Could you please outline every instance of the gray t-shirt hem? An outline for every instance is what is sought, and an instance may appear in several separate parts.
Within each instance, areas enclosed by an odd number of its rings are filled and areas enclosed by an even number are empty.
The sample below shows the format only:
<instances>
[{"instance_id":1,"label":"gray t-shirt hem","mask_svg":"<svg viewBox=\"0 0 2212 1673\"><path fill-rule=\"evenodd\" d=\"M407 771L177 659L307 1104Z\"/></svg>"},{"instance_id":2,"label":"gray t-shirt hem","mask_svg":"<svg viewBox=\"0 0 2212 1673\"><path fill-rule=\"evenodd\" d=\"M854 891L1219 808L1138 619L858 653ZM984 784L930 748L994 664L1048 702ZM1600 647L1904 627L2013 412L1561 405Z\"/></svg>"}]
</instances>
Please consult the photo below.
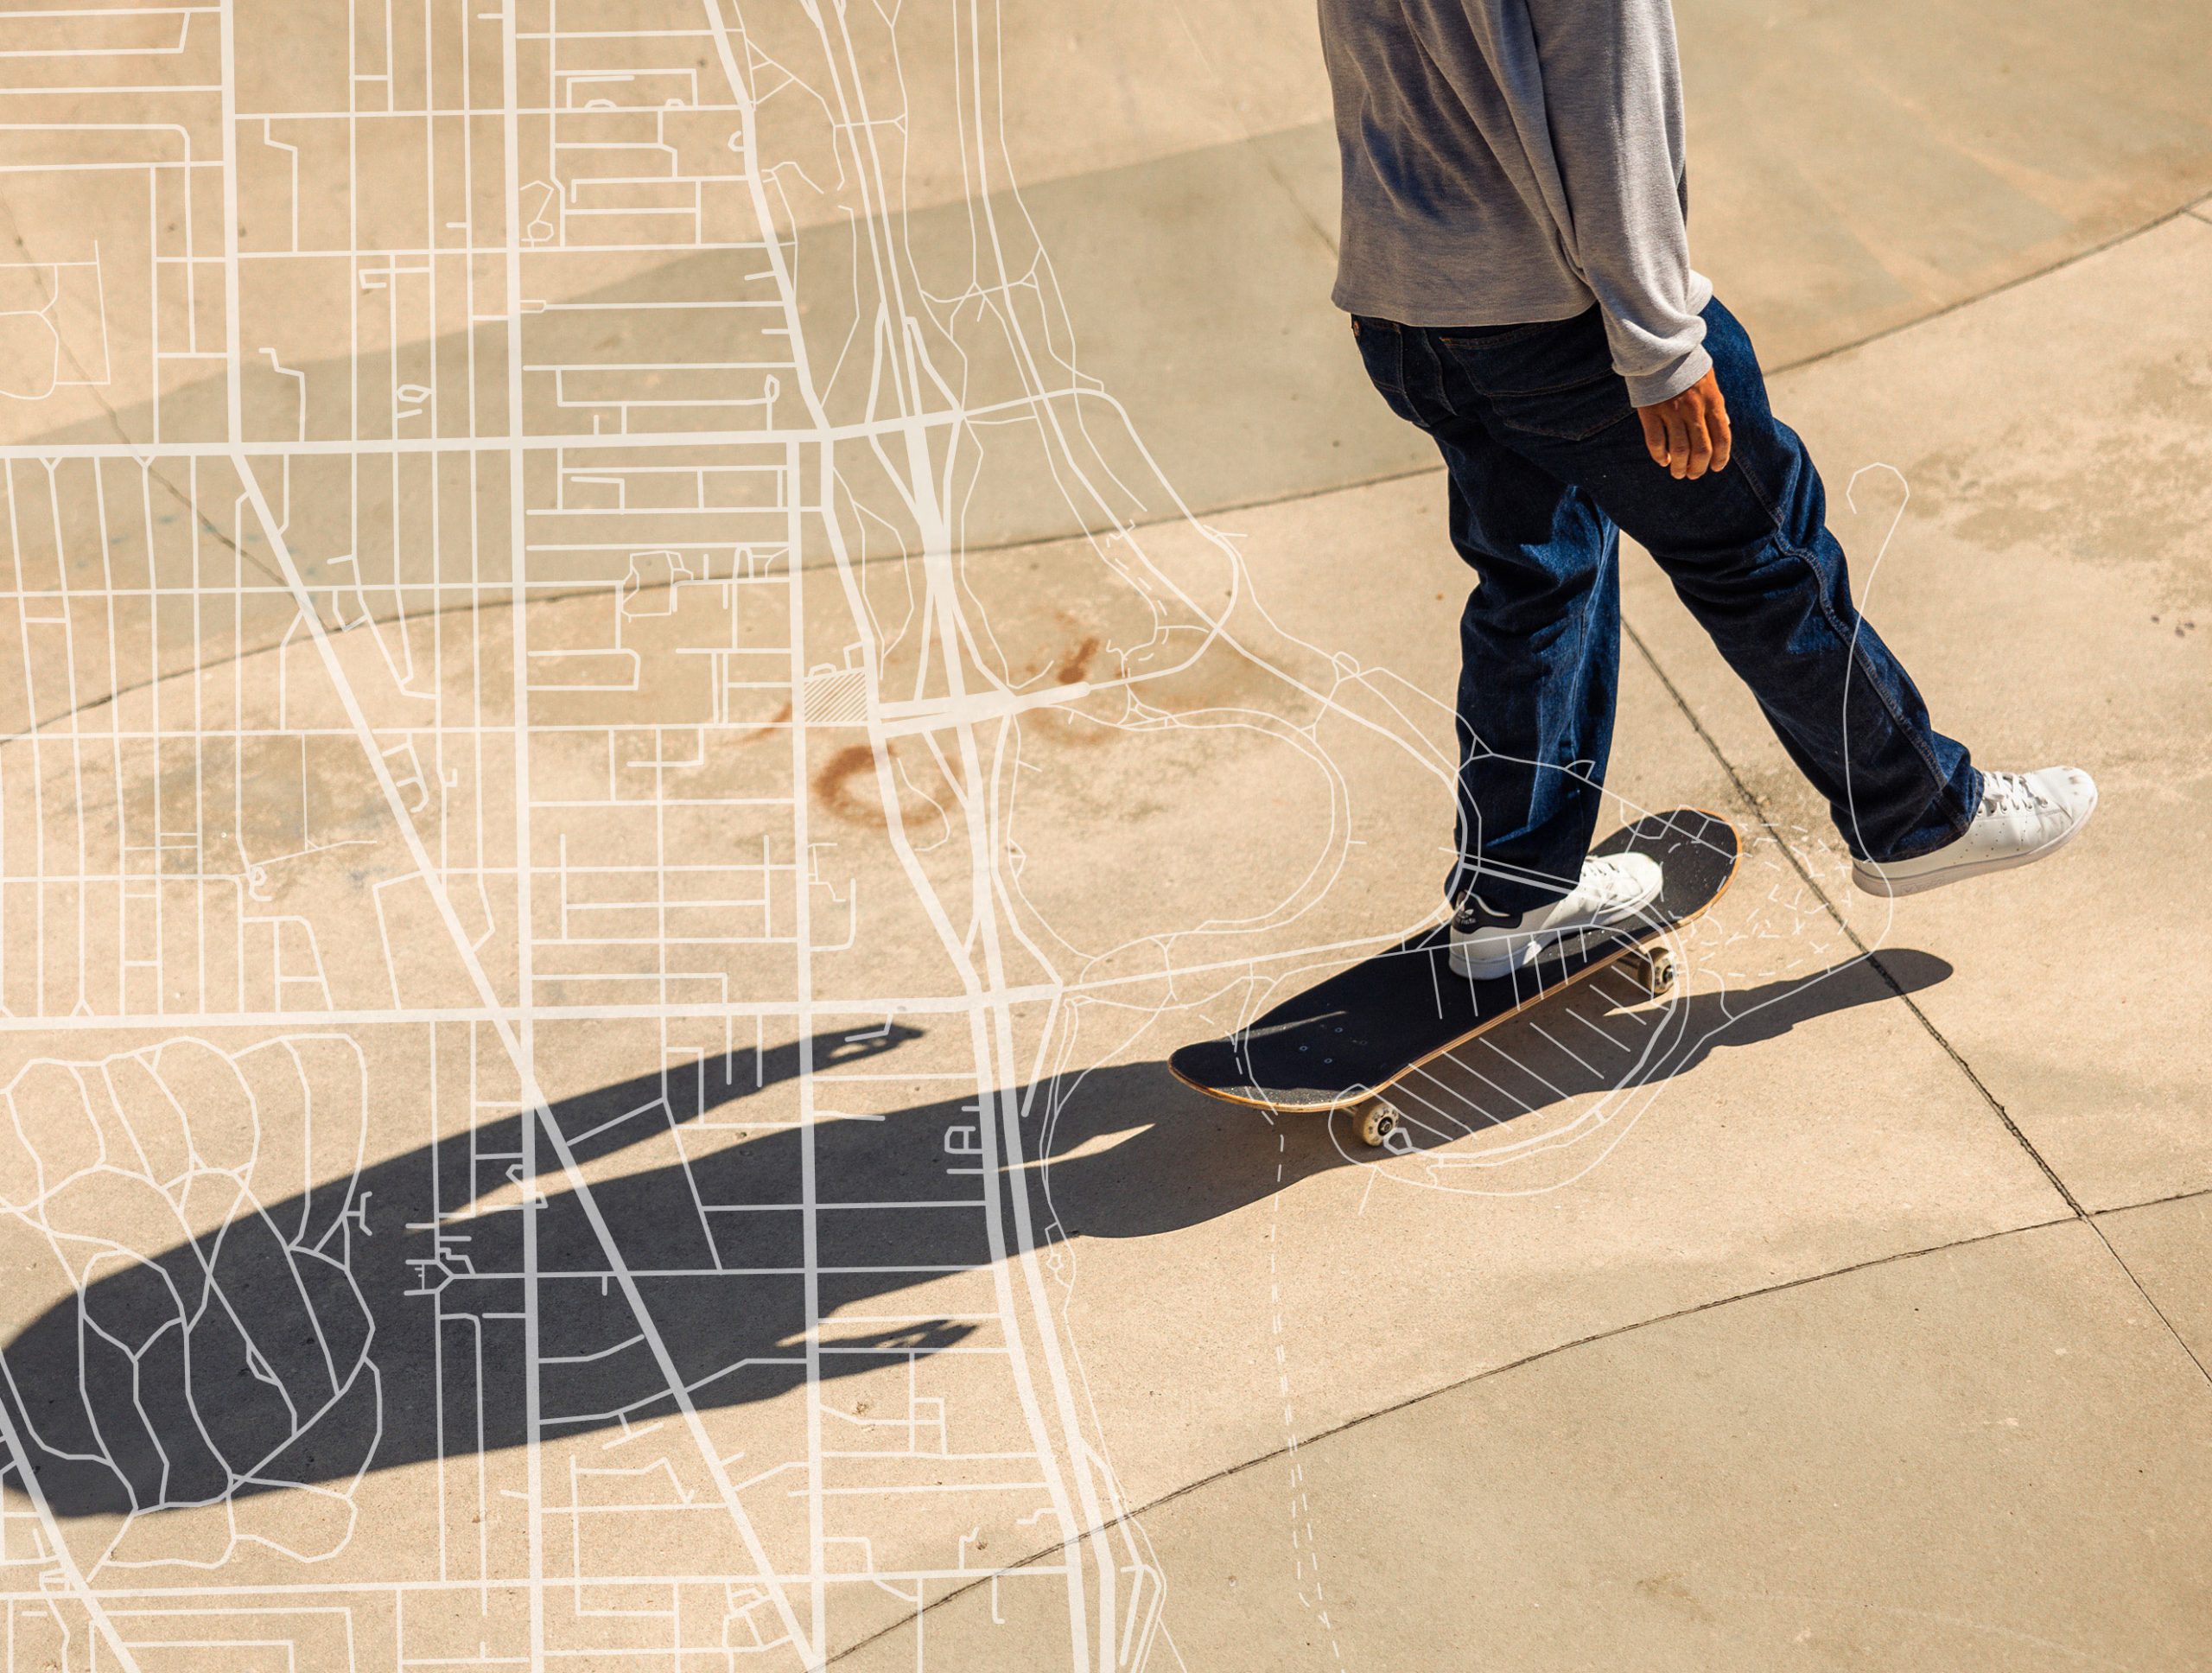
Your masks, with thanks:
<instances>
[{"instance_id":1,"label":"gray t-shirt hem","mask_svg":"<svg viewBox=\"0 0 2212 1673\"><path fill-rule=\"evenodd\" d=\"M1594 295L1586 290L1578 298L1474 302L1459 290L1435 299L1409 298L1399 294L1362 293L1349 285L1338 284L1332 296L1334 304L1346 313L1389 321L1408 327L1438 329L1547 322L1574 318L1597 305Z\"/></svg>"},{"instance_id":2,"label":"gray t-shirt hem","mask_svg":"<svg viewBox=\"0 0 2212 1673\"><path fill-rule=\"evenodd\" d=\"M1365 294L1341 281L1332 294L1334 304L1347 314L1389 321L1411 328L1448 331L1452 328L1548 322L1575 318L1599 305L1593 294L1584 289L1579 299L1472 302L1456 292L1448 301L1408 300L1395 295ZM1625 379L1631 406L1644 407L1662 404L1698 383L1712 367L1711 357L1702 346L1703 321L1693 321L1695 337L1672 360ZM1689 313L1699 315L1713 296L1713 285L1703 275L1691 270L1688 302Z\"/></svg>"}]
</instances>

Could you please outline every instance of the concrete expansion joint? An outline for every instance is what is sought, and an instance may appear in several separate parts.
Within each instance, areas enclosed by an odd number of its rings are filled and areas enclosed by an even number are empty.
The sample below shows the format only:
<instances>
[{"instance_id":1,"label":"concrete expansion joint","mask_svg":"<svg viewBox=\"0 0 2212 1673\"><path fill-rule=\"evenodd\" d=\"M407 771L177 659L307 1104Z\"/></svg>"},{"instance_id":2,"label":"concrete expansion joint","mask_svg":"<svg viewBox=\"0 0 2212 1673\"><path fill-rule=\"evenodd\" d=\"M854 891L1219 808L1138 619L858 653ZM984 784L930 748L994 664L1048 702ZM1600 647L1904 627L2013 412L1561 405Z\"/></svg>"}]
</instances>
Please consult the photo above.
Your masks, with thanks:
<instances>
[{"instance_id":1,"label":"concrete expansion joint","mask_svg":"<svg viewBox=\"0 0 2212 1673\"><path fill-rule=\"evenodd\" d=\"M1770 378L1821 365L2063 272L2181 219L2192 217L2212 224L2212 197L2166 212L2132 226L2093 245L2072 252L2049 264L1900 322L1763 369ZM1199 514L1208 518L1300 504L1351 490L1443 474L1443 466L1425 464L1414 469L1381 473L1332 482L1319 487L1228 502L1208 508ZM1027 538L965 548L964 556L976 557L1034 545L1039 540ZM1179 510L1155 518L1136 520L1123 526L1134 531L1188 520ZM1051 538L1071 538L1102 531L1078 527ZM905 560L887 556L855 563L887 563Z\"/></svg>"},{"instance_id":2,"label":"concrete expansion joint","mask_svg":"<svg viewBox=\"0 0 2212 1673\"><path fill-rule=\"evenodd\" d=\"M2082 1205L1955 1046L1882 963L1879 952L1867 945L1773 819L1763 798L1754 792L1657 658L1648 641L1624 616L1622 629L1710 754L1800 881L1858 953L1865 958L1923 1029L1942 1051L2041 1172L2075 1218L2088 1218Z\"/></svg>"},{"instance_id":3,"label":"concrete expansion joint","mask_svg":"<svg viewBox=\"0 0 2212 1673\"><path fill-rule=\"evenodd\" d=\"M2145 221L2088 249L1904 322L1769 368L1768 376L1776 377L1828 361L2064 270L2181 219L2193 218L2212 226L2212 196ZM1409 471L1380 473L1291 493L1228 502L1194 512L1179 508L1155 518L1116 525L1130 532L1185 523L1194 517L1212 518L1317 500L1345 492L1443 474L1441 465L1425 465ZM137 690L162 683L162 675L116 688L0 739L1 743L31 735L41 728L93 711ZM1051 535L962 547L962 559L982 557L1104 531L1082 526ZM196 665L204 668L246 660L277 647L272 644L205 659ZM877 557L854 556L846 560L855 570L912 561L907 556L887 554ZM455 604L416 612L410 620L427 620L449 614L482 613L483 604ZM202 518L206 531L274 581L283 578L240 550ZM589 588L533 595L531 605L550 605L587 594ZM175 487L157 473L149 472L167 493L181 499ZM673 582L648 584L640 592L671 591ZM799 566L810 569L830 567L834 560L823 559Z\"/></svg>"},{"instance_id":4,"label":"concrete expansion joint","mask_svg":"<svg viewBox=\"0 0 2212 1673\"><path fill-rule=\"evenodd\" d=\"M2069 1210L2069 1218L2085 1223L2127 1280L2208 1383L2212 1383L2212 1371L2107 1237L2101 1225L1958 1048L1883 963L1880 953L1866 945L1772 817L1763 799L1754 792L1659 661L1648 641L1624 615L1622 629L1719 766L1806 889L1925 1033L1942 1051Z\"/></svg>"},{"instance_id":5,"label":"concrete expansion joint","mask_svg":"<svg viewBox=\"0 0 2212 1673\"><path fill-rule=\"evenodd\" d=\"M1627 1339L1649 1329L1765 1298L1812 1288L1877 1269L1966 1249L1987 1245L2083 1221L2097 1232L2094 1218L2077 1209L2074 1212L1888 1254L1766 1285L1757 1286L1575 1338L1395 1400L1208 1473L1058 1544L1039 1549L1001 1569L978 1574L974 1580L928 1601L922 1613L935 1613L957 1600L1007 1574L1048 1562L1064 1552L1125 1524L1141 1524L1147 1515L1255 1469L1286 1460L1337 1437L1473 1386L1586 1349ZM830 1657L829 1665L845 1660L904 1625L903 1620L855 1643ZM2212 1189L2103 1210L2113 1213L2169 1202L2212 1198ZM2201 1372L2206 1369L2185 1342L2180 1344Z\"/></svg>"},{"instance_id":6,"label":"concrete expansion joint","mask_svg":"<svg viewBox=\"0 0 2212 1673\"><path fill-rule=\"evenodd\" d=\"M487 6L379 34L348 9L226 3L132 19L78 5L4 21L16 114L0 216L0 407L17 641L3 787L0 1205L10 1302L0 1373L0 1523L17 1577L0 1670L87 1654L117 1670L730 1662L798 1669L1555 1668L1614 1657L1643 1668L2170 1666L2200 1639L2212 1553L2212 1153L2187 961L2142 983L2140 951L2190 920L2169 874L2195 837L2193 740L2212 731L2212 385L2210 12L2185 0L2005 18L1979 0L1848 18L1678 0L1700 250L1816 455L1896 479L1834 506L1866 605L1986 761L2081 760L2111 792L2097 839L2061 866L1892 912L1856 890L1820 802L1651 566L1629 562L1611 807L1721 809L1745 871L1727 906L1636 972L1409 1070L1401 1128L1194 1103L1160 1059L1296 984L1433 930L1465 646L1432 439L1394 417L1333 295L1343 147L1311 0L1220 7Z\"/></svg>"}]
</instances>

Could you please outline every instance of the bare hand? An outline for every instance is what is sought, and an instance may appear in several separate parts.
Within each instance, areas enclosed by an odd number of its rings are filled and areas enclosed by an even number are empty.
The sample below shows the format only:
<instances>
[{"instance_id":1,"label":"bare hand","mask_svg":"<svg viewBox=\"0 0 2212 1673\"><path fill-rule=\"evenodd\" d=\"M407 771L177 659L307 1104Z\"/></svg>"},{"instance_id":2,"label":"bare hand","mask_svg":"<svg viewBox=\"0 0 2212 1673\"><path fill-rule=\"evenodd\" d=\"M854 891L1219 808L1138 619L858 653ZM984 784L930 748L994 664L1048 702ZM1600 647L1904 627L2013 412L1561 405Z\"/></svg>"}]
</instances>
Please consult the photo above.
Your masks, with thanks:
<instances>
[{"instance_id":1,"label":"bare hand","mask_svg":"<svg viewBox=\"0 0 2212 1673\"><path fill-rule=\"evenodd\" d=\"M1726 468L1731 455L1731 430L1724 399L1713 372L1710 368L1700 381L1666 402L1636 410L1643 426L1647 448L1655 462L1669 469L1675 479L1699 479L1708 468L1718 471Z\"/></svg>"}]
</instances>

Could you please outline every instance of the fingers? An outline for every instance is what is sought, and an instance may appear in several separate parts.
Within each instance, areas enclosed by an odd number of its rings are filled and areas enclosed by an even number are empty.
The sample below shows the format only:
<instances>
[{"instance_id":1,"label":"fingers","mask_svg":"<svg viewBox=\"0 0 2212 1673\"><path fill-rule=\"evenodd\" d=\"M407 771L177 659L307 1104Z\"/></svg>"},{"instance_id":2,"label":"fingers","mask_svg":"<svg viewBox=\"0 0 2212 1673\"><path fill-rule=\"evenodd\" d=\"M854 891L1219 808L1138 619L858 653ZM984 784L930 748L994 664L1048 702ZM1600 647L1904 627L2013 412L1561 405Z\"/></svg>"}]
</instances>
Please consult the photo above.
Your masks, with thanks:
<instances>
[{"instance_id":1,"label":"fingers","mask_svg":"<svg viewBox=\"0 0 2212 1673\"><path fill-rule=\"evenodd\" d=\"M1684 417L1687 446L1676 457L1674 473L1677 477L1695 480L1704 475L1711 462L1713 446L1702 403L1691 404Z\"/></svg>"},{"instance_id":2,"label":"fingers","mask_svg":"<svg viewBox=\"0 0 2212 1673\"><path fill-rule=\"evenodd\" d=\"M1713 376L1710 372L1700 384L1666 402L1638 410L1648 450L1654 461L1677 480L1697 480L1711 470L1725 469L1732 454L1732 433L1725 402Z\"/></svg>"},{"instance_id":3,"label":"fingers","mask_svg":"<svg viewBox=\"0 0 2212 1673\"><path fill-rule=\"evenodd\" d=\"M1688 467L1689 450L1689 433L1688 419L1679 397L1662 408L1668 447L1665 464L1670 474L1678 480L1683 479Z\"/></svg>"}]
</instances>

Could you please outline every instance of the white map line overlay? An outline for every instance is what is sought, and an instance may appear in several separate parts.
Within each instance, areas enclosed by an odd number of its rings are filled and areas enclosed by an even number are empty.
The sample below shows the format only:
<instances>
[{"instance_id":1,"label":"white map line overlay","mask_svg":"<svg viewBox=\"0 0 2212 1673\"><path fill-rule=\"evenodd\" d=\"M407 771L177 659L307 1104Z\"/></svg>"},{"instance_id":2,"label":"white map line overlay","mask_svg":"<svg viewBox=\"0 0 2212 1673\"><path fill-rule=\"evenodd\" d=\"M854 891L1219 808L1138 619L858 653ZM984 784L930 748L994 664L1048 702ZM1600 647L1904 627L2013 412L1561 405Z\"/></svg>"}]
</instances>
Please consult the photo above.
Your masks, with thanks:
<instances>
[{"instance_id":1,"label":"white map line overlay","mask_svg":"<svg viewBox=\"0 0 2212 1673\"><path fill-rule=\"evenodd\" d=\"M1334 1125L1231 1111L1234 1153L1192 1166L1180 1135L1207 1115L1158 1061L1421 926L1346 909L1378 868L1441 878L1452 735L1440 687L1303 641L1261 607L1240 539L1201 523L1095 378L1009 168L994 10L741 0L223 0L219 5L49 5L0 14L0 1668L806 1668L856 1651L950 1669L930 1608L959 1592L1027 1668L1175 1670L1166 1583L1107 1441L1144 1421L1106 1402L1146 1368L1083 1363L1078 1267L1108 1241L1191 1229L1269 1198L1252 1279L1260 1411L1278 1404L1288 1525L1275 1581L1350 1666L1299 1447L1336 1408L1300 1383L1292 1189L1324 1168L1362 1168L1348 1212L1559 1191L1590 1173L1720 1035L1849 970L1859 956L1814 878L1756 830L1729 909L1676 936L1681 986L1658 1002L1609 976L1401 1085L1391 1145L1368 1152ZM1252 821L1253 875L1154 886L1124 824L1215 864L1232 819Z\"/></svg>"}]
</instances>

